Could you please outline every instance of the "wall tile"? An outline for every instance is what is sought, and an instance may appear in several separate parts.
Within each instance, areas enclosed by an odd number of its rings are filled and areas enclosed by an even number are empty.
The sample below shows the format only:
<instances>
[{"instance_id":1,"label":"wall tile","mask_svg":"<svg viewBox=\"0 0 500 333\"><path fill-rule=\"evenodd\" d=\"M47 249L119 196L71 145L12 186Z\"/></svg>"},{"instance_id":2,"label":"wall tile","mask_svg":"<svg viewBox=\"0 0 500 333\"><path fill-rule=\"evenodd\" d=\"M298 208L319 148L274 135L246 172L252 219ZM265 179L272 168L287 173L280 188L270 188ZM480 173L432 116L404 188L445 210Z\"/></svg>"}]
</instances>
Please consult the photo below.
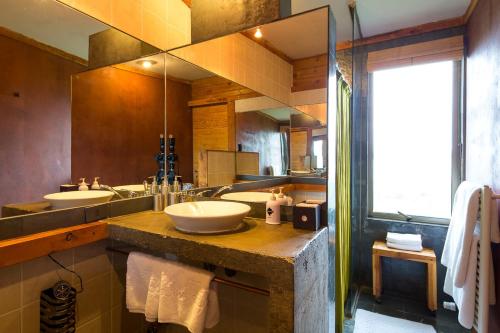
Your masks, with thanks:
<instances>
[{"instance_id":1,"label":"wall tile","mask_svg":"<svg viewBox=\"0 0 500 333\"><path fill-rule=\"evenodd\" d=\"M0 332L11 333L20 333L21 331L21 310L17 310L0 316Z\"/></svg>"},{"instance_id":2,"label":"wall tile","mask_svg":"<svg viewBox=\"0 0 500 333\"><path fill-rule=\"evenodd\" d=\"M99 315L99 316L92 320L82 325L76 327L76 333L109 333L111 330L111 312L109 311Z\"/></svg>"},{"instance_id":3,"label":"wall tile","mask_svg":"<svg viewBox=\"0 0 500 333\"><path fill-rule=\"evenodd\" d=\"M111 283L111 273L105 274L90 280L84 281L84 291L77 296L77 301L78 305L77 310L77 320L81 325L96 318L110 309L111 299L110 287Z\"/></svg>"},{"instance_id":4,"label":"wall tile","mask_svg":"<svg viewBox=\"0 0 500 333\"><path fill-rule=\"evenodd\" d=\"M21 306L21 265L15 265L0 269L0 315L1 315L14 310Z\"/></svg>"},{"instance_id":5,"label":"wall tile","mask_svg":"<svg viewBox=\"0 0 500 333\"><path fill-rule=\"evenodd\" d=\"M111 253L105 250L109 240L103 240L98 242L89 244L79 247L77 251L75 251L74 262L74 267L76 272L81 275L84 280L86 280L111 271L112 267Z\"/></svg>"},{"instance_id":6,"label":"wall tile","mask_svg":"<svg viewBox=\"0 0 500 333\"><path fill-rule=\"evenodd\" d=\"M22 308L22 333L40 333L40 303L38 300L34 302L27 305Z\"/></svg>"},{"instance_id":7,"label":"wall tile","mask_svg":"<svg viewBox=\"0 0 500 333\"><path fill-rule=\"evenodd\" d=\"M58 266L47 257L42 257L23 263L22 266L22 285L23 291L22 300L22 304L26 305L35 301L39 300L41 291L53 286L58 281L62 279L72 283L73 279L73 275ZM73 270L73 250L69 250L54 254L54 258L67 267Z\"/></svg>"}]
</instances>

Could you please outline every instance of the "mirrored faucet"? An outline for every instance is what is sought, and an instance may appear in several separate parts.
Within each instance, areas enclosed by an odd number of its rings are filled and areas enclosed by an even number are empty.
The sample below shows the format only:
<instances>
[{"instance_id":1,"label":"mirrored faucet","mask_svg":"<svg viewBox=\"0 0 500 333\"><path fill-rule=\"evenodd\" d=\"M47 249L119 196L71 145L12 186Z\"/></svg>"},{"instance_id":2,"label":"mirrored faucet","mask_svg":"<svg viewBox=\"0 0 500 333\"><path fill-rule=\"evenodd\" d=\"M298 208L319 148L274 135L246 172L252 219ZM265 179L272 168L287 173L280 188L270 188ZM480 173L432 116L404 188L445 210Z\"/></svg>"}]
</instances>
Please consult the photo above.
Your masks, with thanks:
<instances>
[{"instance_id":1,"label":"mirrored faucet","mask_svg":"<svg viewBox=\"0 0 500 333\"><path fill-rule=\"evenodd\" d=\"M122 195L120 193L110 186L102 184L101 183L100 188L101 190L105 190L113 192L113 193L121 199L125 199L126 198ZM135 192L127 190L128 193L129 191L129 197L134 197L138 194Z\"/></svg>"},{"instance_id":2,"label":"mirrored faucet","mask_svg":"<svg viewBox=\"0 0 500 333\"><path fill-rule=\"evenodd\" d=\"M211 195L211 198L215 198L217 195L226 190L232 190L232 185L227 185L223 186L216 191Z\"/></svg>"}]
</instances>

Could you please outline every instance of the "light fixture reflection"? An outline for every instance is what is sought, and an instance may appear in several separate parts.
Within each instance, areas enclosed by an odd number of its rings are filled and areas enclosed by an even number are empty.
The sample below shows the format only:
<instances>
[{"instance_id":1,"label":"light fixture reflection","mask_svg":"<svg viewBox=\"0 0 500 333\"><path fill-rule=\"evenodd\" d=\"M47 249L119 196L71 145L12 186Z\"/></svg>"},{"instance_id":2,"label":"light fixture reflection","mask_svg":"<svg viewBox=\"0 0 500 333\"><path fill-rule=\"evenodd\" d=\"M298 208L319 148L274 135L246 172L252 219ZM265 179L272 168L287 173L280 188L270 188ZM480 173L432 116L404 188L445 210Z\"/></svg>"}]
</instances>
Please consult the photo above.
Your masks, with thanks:
<instances>
[{"instance_id":1,"label":"light fixture reflection","mask_svg":"<svg viewBox=\"0 0 500 333\"><path fill-rule=\"evenodd\" d=\"M136 63L147 69L151 68L151 67L157 63L156 61L152 60L140 60Z\"/></svg>"},{"instance_id":2,"label":"light fixture reflection","mask_svg":"<svg viewBox=\"0 0 500 333\"><path fill-rule=\"evenodd\" d=\"M261 29L259 28L258 27L254 34L255 37L257 38L261 38L263 36L262 33Z\"/></svg>"}]
</instances>

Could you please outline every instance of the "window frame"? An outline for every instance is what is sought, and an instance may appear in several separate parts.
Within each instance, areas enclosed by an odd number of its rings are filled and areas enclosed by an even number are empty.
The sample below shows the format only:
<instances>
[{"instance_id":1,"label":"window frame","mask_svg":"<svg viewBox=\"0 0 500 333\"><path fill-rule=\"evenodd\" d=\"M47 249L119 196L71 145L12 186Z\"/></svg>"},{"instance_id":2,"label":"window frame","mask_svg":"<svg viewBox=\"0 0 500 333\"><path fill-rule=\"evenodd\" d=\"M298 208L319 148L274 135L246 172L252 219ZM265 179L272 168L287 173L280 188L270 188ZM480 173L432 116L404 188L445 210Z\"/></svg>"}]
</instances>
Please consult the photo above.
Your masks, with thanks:
<instances>
[{"instance_id":1,"label":"window frame","mask_svg":"<svg viewBox=\"0 0 500 333\"><path fill-rule=\"evenodd\" d=\"M452 131L452 163L451 196L450 198L452 205L455 192L459 185L465 177L465 166L464 155L465 147L464 143L465 131L465 116L463 99L465 86L463 82L464 76L464 60L453 60L453 100ZM450 219L433 217L411 215L411 220L399 214L384 212L375 212L373 209L373 96L373 72L368 73L367 128L367 198L368 218L385 220L399 222L403 221L419 223L440 224L449 224Z\"/></svg>"}]
</instances>

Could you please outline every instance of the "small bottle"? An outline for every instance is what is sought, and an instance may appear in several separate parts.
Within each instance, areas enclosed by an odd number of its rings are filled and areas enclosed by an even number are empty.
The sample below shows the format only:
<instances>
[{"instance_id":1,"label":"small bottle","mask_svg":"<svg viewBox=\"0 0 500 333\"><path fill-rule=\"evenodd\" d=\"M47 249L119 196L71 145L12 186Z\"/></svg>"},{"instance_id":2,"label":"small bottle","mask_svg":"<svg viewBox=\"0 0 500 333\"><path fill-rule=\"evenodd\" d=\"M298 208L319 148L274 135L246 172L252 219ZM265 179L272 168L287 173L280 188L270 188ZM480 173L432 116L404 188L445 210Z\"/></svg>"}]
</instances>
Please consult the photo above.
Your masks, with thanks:
<instances>
[{"instance_id":1,"label":"small bottle","mask_svg":"<svg viewBox=\"0 0 500 333\"><path fill-rule=\"evenodd\" d=\"M158 186L157 177L155 176L153 176L153 180L151 184L151 194L153 194L153 195L158 193Z\"/></svg>"},{"instance_id":2,"label":"small bottle","mask_svg":"<svg viewBox=\"0 0 500 333\"><path fill-rule=\"evenodd\" d=\"M91 190L100 190L100 185L98 181L100 177L95 177L93 182L91 186Z\"/></svg>"},{"instance_id":3,"label":"small bottle","mask_svg":"<svg viewBox=\"0 0 500 333\"><path fill-rule=\"evenodd\" d=\"M277 197L277 199L280 203L280 205L286 205L287 203L287 198L282 191L283 191L284 187L279 187L279 193Z\"/></svg>"},{"instance_id":4,"label":"small bottle","mask_svg":"<svg viewBox=\"0 0 500 333\"><path fill-rule=\"evenodd\" d=\"M277 200L273 190L271 190L271 195L270 199L266 202L266 223L269 224L280 224L280 202Z\"/></svg>"},{"instance_id":5,"label":"small bottle","mask_svg":"<svg viewBox=\"0 0 500 333\"><path fill-rule=\"evenodd\" d=\"M80 178L81 183L80 181L78 189L80 191L85 191L89 190L88 184L85 182L85 178Z\"/></svg>"}]
</instances>

